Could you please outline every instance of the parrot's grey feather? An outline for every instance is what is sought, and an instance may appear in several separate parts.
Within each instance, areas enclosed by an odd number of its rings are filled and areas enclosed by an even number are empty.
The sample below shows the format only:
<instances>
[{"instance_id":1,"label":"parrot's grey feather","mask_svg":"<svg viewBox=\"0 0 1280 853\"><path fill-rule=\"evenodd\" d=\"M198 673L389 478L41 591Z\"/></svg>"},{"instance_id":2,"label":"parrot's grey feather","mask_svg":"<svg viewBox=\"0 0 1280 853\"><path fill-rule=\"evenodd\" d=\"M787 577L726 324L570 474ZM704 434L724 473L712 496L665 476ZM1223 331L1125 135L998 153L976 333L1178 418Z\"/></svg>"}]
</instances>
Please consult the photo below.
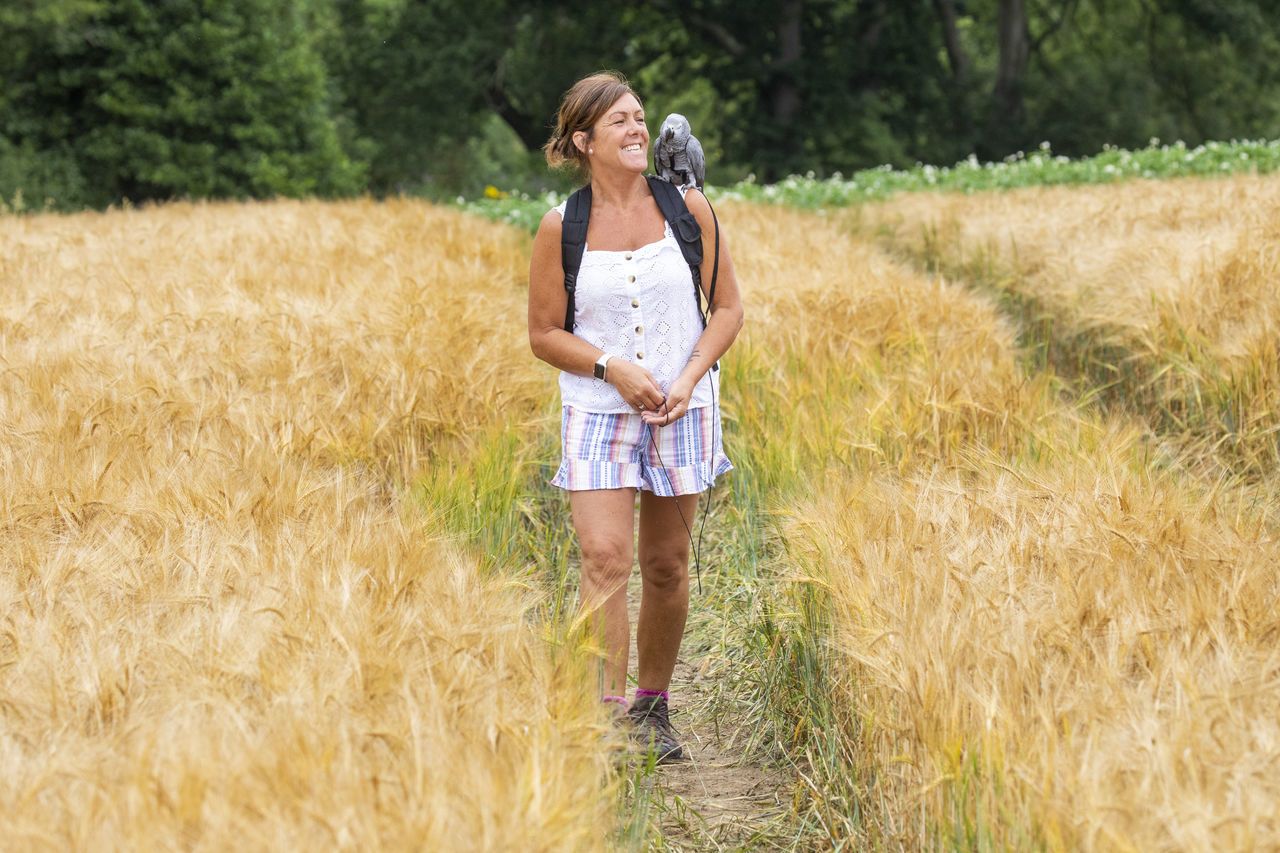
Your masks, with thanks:
<instances>
[{"instance_id":1,"label":"parrot's grey feather","mask_svg":"<svg viewBox=\"0 0 1280 853\"><path fill-rule=\"evenodd\" d=\"M702 147L696 137L690 136L686 149L689 162L690 178L695 186L699 188L705 188L705 159Z\"/></svg>"}]
</instances>

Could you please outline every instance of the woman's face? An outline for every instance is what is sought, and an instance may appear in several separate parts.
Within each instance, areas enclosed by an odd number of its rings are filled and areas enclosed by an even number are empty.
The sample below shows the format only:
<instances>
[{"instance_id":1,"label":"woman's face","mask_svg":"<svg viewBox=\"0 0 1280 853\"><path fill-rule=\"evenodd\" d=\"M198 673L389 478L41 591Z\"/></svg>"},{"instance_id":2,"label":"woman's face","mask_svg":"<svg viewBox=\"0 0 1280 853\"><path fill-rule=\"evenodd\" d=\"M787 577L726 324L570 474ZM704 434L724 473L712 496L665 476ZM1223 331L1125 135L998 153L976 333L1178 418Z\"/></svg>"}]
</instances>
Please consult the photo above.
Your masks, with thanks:
<instances>
[{"instance_id":1,"label":"woman's face","mask_svg":"<svg viewBox=\"0 0 1280 853\"><path fill-rule=\"evenodd\" d=\"M644 109L634 95L628 93L619 98L595 124L593 138L588 141L588 157L593 172L611 169L620 169L643 174L648 164L649 133L644 121Z\"/></svg>"}]
</instances>

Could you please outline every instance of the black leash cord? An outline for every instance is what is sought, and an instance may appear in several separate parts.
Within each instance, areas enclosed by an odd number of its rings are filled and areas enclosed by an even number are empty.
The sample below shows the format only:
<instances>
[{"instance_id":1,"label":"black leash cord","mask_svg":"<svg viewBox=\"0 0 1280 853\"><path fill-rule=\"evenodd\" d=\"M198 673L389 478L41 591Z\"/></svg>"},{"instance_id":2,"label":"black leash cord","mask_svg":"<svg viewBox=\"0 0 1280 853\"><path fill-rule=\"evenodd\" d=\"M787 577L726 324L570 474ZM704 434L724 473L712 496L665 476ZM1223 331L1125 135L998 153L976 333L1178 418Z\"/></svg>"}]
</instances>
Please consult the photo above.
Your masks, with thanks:
<instances>
[{"instance_id":1,"label":"black leash cord","mask_svg":"<svg viewBox=\"0 0 1280 853\"><path fill-rule=\"evenodd\" d=\"M675 504L689 539L695 566L698 594L702 595L700 575L700 559L702 540L702 533L705 529L706 520L711 501L711 494L715 479L706 483L707 498L704 504L703 519L696 546L692 530L677 499ZM647 425L651 442L660 467L666 476L673 499L678 498L669 471L662 458L657 444L653 425ZM715 421L713 421L712 444L713 451L712 460L713 471L712 476L714 478L715 455ZM712 417L718 421L715 405L715 394L714 381L712 381L712 394L713 398Z\"/></svg>"}]
</instances>

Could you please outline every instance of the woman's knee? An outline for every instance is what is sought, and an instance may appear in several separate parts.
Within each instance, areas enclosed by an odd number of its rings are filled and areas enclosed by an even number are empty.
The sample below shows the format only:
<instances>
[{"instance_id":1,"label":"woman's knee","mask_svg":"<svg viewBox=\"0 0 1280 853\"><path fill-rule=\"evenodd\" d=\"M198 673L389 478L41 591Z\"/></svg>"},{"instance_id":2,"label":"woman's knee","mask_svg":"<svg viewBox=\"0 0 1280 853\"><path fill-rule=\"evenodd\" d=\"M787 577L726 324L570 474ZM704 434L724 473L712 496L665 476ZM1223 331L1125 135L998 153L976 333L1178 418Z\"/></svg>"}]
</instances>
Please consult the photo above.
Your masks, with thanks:
<instances>
[{"instance_id":1,"label":"woman's knee","mask_svg":"<svg viewBox=\"0 0 1280 853\"><path fill-rule=\"evenodd\" d=\"M688 558L681 554L644 554L641 563L642 576L645 584L659 591L668 592L676 592L688 583Z\"/></svg>"},{"instance_id":2,"label":"woman's knee","mask_svg":"<svg viewBox=\"0 0 1280 853\"><path fill-rule=\"evenodd\" d=\"M625 585L630 575L632 566L632 555L630 547L625 543L612 541L604 537L584 539L581 544L583 583L598 589L605 588L611 590Z\"/></svg>"}]
</instances>

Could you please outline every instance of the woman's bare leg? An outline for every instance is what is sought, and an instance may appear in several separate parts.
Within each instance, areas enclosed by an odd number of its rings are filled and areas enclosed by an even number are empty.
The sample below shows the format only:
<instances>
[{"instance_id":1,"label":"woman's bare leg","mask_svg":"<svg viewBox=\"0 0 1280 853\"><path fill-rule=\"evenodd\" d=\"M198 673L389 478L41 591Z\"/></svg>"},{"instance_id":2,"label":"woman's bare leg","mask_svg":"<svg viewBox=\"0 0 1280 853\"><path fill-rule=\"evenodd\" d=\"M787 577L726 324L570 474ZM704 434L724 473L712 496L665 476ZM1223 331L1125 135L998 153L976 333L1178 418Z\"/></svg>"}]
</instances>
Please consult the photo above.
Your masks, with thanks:
<instances>
[{"instance_id":1,"label":"woman's bare leg","mask_svg":"<svg viewBox=\"0 0 1280 853\"><path fill-rule=\"evenodd\" d=\"M635 488L606 490L570 491L570 501L573 521L581 550L581 599L584 610L593 611L593 629L602 642L605 653L602 695L625 697L630 628L627 606L627 582L632 569L634 525Z\"/></svg>"},{"instance_id":2,"label":"woman's bare leg","mask_svg":"<svg viewBox=\"0 0 1280 853\"><path fill-rule=\"evenodd\" d=\"M689 582L688 569L690 544L685 522L693 526L698 500L697 494L674 497L660 497L641 491L639 558L643 585L637 632L638 660L638 686L643 690L664 691L668 689L682 640L687 617L689 600Z\"/></svg>"}]
</instances>

